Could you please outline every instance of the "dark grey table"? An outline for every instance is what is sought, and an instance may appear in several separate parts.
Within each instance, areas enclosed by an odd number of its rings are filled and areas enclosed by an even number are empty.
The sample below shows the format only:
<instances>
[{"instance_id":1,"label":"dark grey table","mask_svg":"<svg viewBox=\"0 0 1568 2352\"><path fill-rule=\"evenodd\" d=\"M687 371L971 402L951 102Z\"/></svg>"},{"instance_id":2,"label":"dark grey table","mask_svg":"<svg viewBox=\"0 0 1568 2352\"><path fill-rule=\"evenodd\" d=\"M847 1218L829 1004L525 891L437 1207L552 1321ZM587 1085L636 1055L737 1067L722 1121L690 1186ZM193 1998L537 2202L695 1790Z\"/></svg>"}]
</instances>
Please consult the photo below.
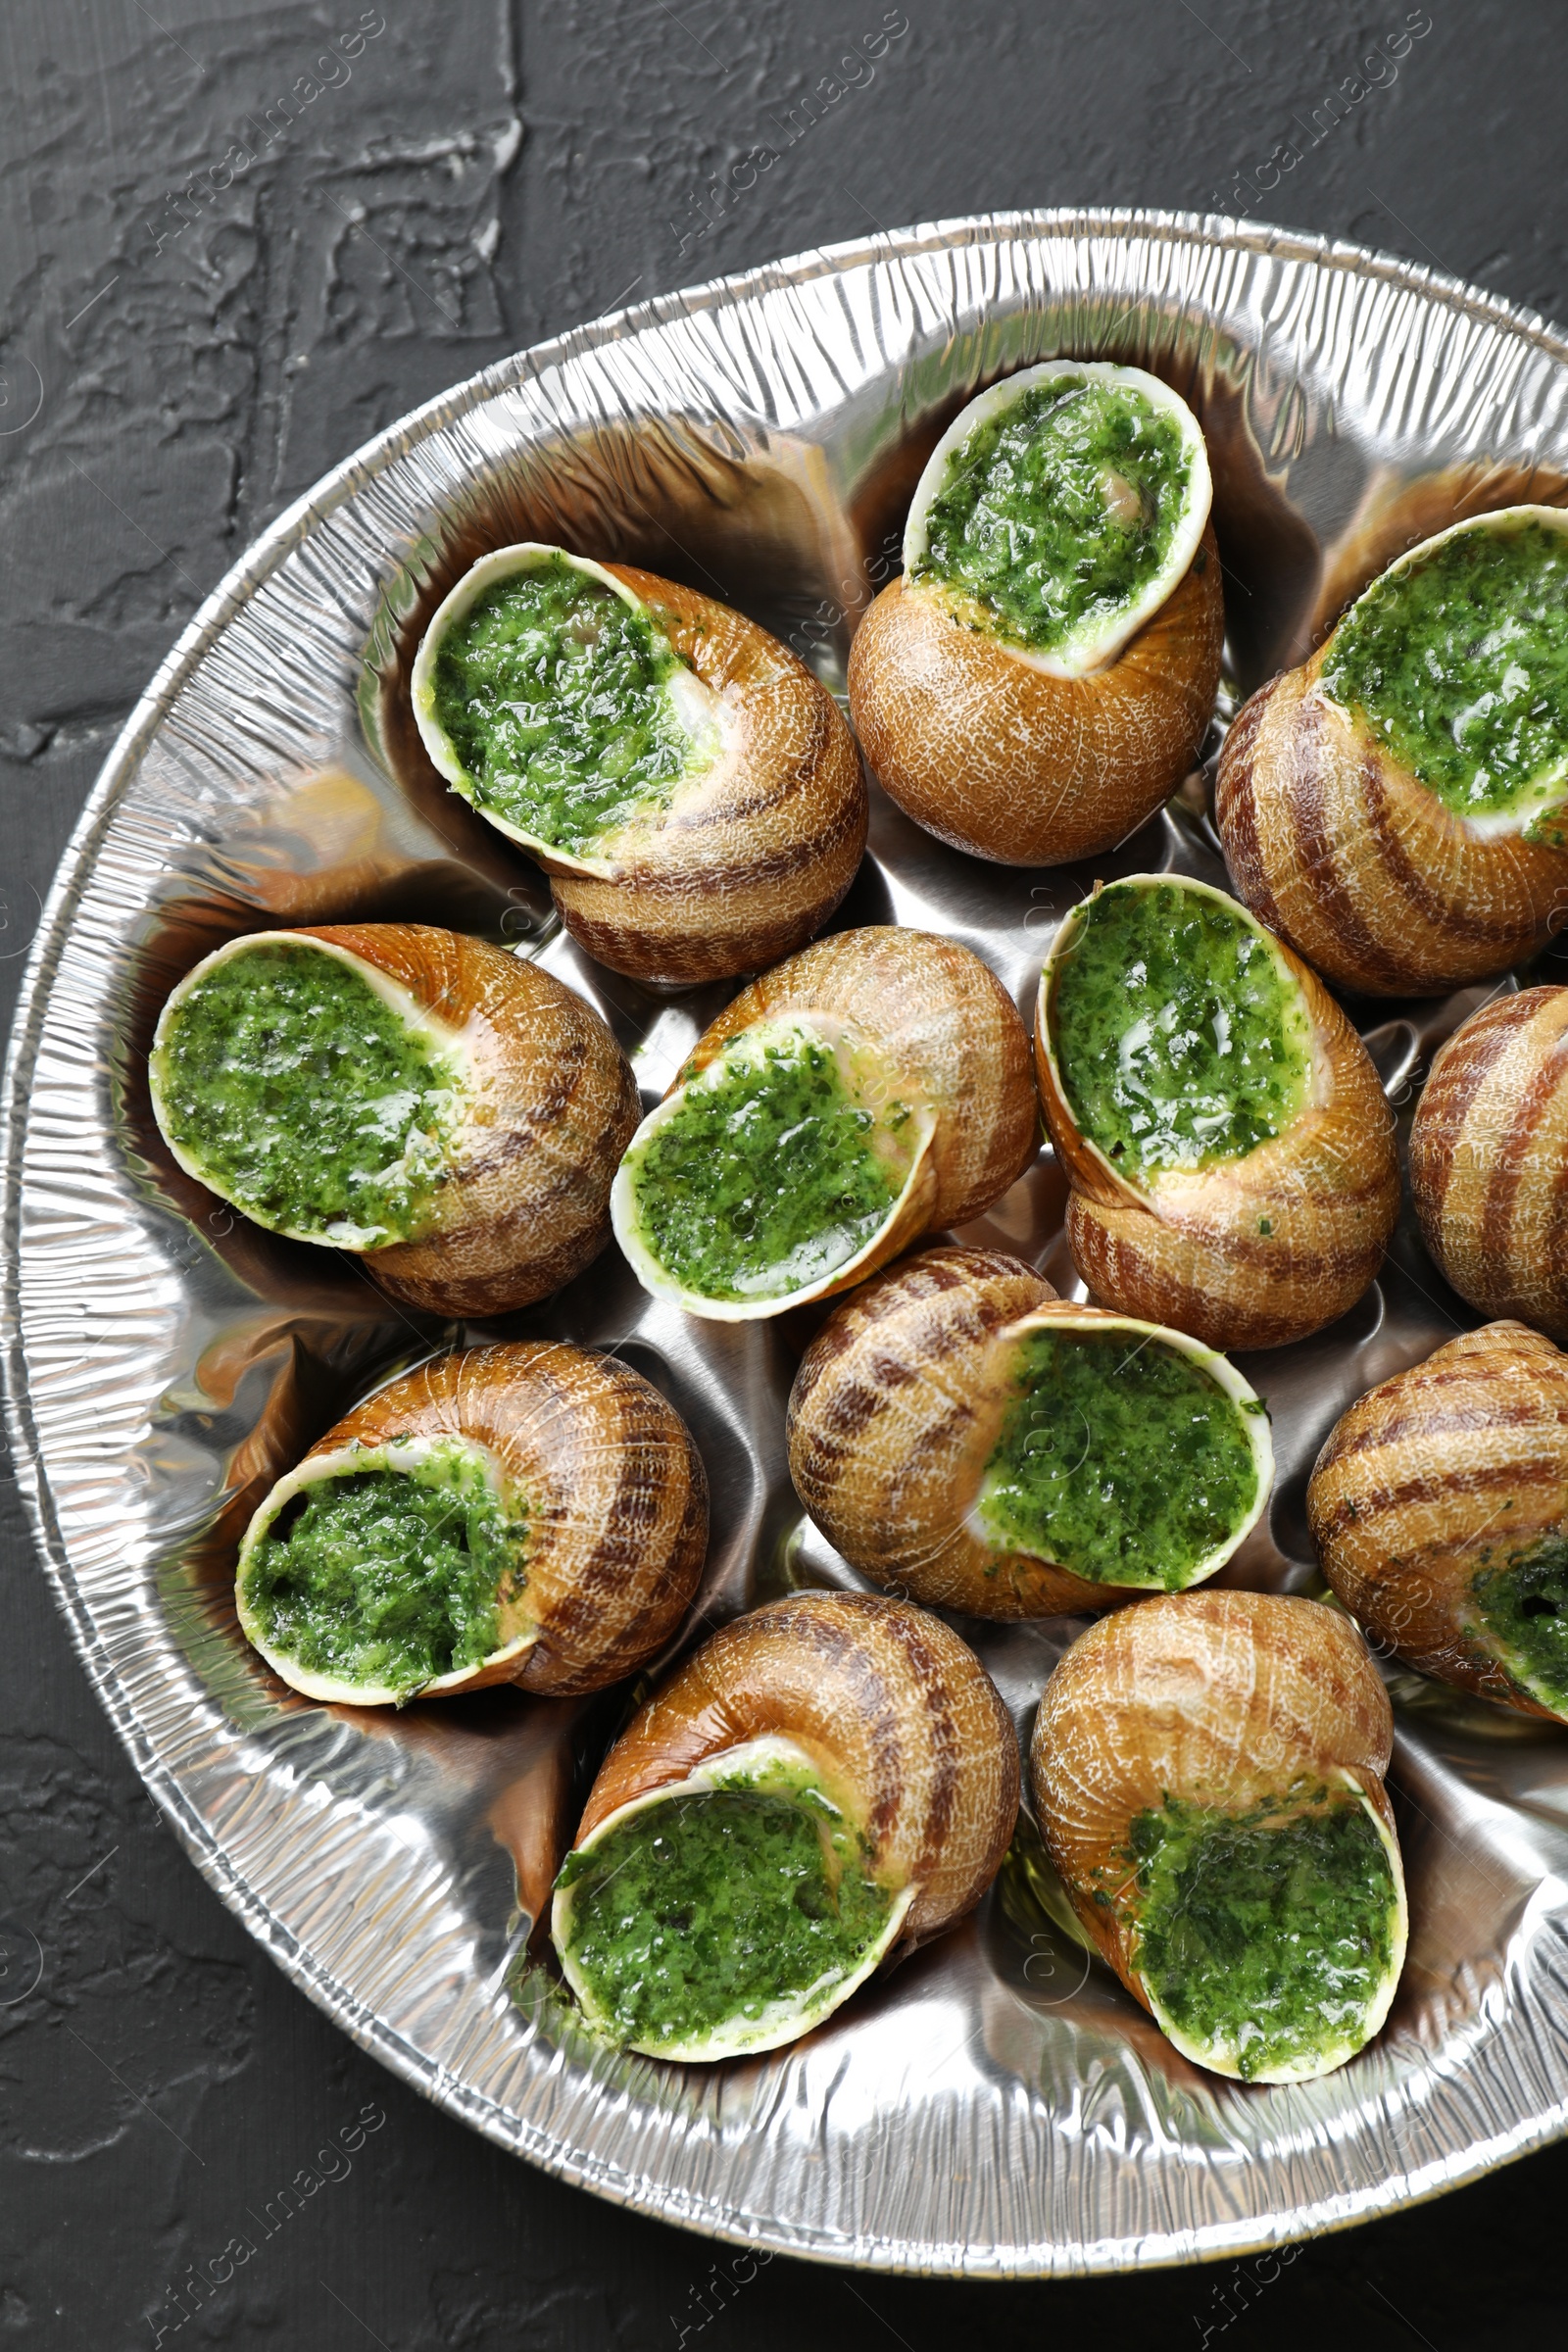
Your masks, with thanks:
<instances>
[{"instance_id":1,"label":"dark grey table","mask_svg":"<svg viewBox=\"0 0 1568 2352\"><path fill-rule=\"evenodd\" d=\"M255 533L332 463L403 411L508 351L626 302L821 242L982 208L1106 202L1228 210L1386 247L1560 318L1568 314L1562 10L1544 0L1354 9L1344 0L1037 0L737 8L732 0L6 0L0 15L0 513L7 564L0 594L0 979L8 1006L60 848L126 710L188 615ZM273 1971L187 1863L103 1722L46 1590L8 1480L0 1665L0 1911L38 1937L44 1973L24 2000L30 1946L0 1952L0 2344L102 2352L166 2343L383 2352L601 2352L601 2348L1016 2345L1102 2330L1180 2347L1409 2344L1467 2352L1559 2326L1567 2147L1418 2211L1273 2261L1061 2286L961 2286L764 2265L596 2203L500 2154L380 2073ZM242 2236L257 2247L207 2299L189 2281ZM318 2185L267 2235L257 2218L301 2175ZM781 159L762 174L741 161L764 145Z\"/></svg>"}]
</instances>

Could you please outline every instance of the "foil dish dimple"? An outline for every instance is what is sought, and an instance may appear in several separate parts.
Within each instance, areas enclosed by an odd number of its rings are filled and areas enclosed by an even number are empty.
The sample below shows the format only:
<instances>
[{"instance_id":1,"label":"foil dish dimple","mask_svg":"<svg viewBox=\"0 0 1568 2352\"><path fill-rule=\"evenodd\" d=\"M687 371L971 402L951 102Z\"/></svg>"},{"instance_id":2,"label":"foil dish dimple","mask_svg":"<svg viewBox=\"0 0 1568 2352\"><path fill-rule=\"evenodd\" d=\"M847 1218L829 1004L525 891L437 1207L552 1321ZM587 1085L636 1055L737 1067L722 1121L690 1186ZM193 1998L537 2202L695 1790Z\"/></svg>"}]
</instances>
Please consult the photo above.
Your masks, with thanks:
<instances>
[{"instance_id":1,"label":"foil dish dimple","mask_svg":"<svg viewBox=\"0 0 1568 2352\"><path fill-rule=\"evenodd\" d=\"M178 1174L156 1137L143 1073L153 1020L173 980L222 938L270 924L407 915L477 931L537 956L601 1007L655 1101L728 987L659 998L589 963L558 928L538 871L439 785L413 737L405 688L421 621L477 552L529 536L650 566L751 612L839 685L854 621L893 564L906 497L938 433L981 383L1057 352L1152 367L1193 402L1209 439L1237 694L1300 657L1394 552L1460 514L1522 500L1568 502L1568 346L1534 318L1402 263L1249 224L1165 215L1051 213L948 222L799 259L606 319L490 370L382 434L279 519L201 609L124 729L67 854L32 954L8 1081L6 1330L11 1435L45 1564L106 1710L202 1870L279 1965L372 2054L497 2142L600 2194L711 2234L845 2264L983 2277L1112 2271L1242 2252L1321 2232L1463 2181L1568 2130L1568 1738L1396 1671L1396 1796L1412 1895L1411 1954L1392 2020L1373 2047L1329 2079L1268 2089L1218 2081L1184 2062L1078 1939L1029 1821L982 1909L791 2049L703 2070L619 2055L584 2034L529 1943L561 1846L626 1695L541 1703L505 1690L395 1714L312 1705L282 1690L237 1634L231 1584L236 1534L270 1479L369 1386L466 1334L395 1308L351 1262L258 1232ZM788 1482L782 1435L799 1321L705 1326L644 1296L612 1249L565 1294L483 1335L552 1334L617 1350L662 1385L694 1427L713 1485L713 1545L687 1636L798 1585L857 1583L805 1519ZM900 921L961 938L1028 1008L1055 924L1098 876L1166 867L1224 880L1200 778L1113 855L1073 869L994 868L941 848L874 793L870 856L837 922ZM1338 1326L1298 1347L1243 1359L1274 1414L1278 1488L1226 1582L1311 1590L1303 1487L1318 1446L1346 1404L1471 1321L1403 1225L1380 1281ZM1049 1153L965 1235L1024 1254L1080 1297L1060 1230L1065 1185ZM1434 1003L1351 1006L1401 1108L1435 1047L1488 990ZM964 1625L1027 1737L1042 1683L1077 1623Z\"/></svg>"}]
</instances>

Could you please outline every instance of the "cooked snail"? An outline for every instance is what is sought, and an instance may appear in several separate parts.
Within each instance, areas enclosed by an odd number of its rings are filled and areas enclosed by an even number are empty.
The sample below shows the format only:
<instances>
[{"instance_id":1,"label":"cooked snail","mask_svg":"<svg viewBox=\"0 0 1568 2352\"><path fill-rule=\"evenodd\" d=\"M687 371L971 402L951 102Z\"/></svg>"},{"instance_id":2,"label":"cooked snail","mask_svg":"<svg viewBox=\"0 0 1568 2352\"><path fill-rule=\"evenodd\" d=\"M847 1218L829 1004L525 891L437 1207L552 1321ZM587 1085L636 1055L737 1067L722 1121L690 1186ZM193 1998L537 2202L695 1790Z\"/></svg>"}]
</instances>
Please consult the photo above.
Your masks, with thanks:
<instances>
[{"instance_id":1,"label":"cooked snail","mask_svg":"<svg viewBox=\"0 0 1568 2352\"><path fill-rule=\"evenodd\" d=\"M1412 1197L1427 1248L1446 1280L1461 1297L1487 1315L1520 1318L1568 1343L1568 1192L1562 1177L1568 1162L1568 987L1540 987L1497 998L1466 1020L1438 1054L1413 1118L1409 1158Z\"/></svg>"},{"instance_id":2,"label":"cooked snail","mask_svg":"<svg viewBox=\"0 0 1568 2352\"><path fill-rule=\"evenodd\" d=\"M1378 996L1447 990L1498 970L1543 947L1568 883L1568 513L1525 505L1461 522L1402 554L1353 604L1317 654L1254 694L1228 734L1217 777L1217 819L1237 892L1260 918L1333 982Z\"/></svg>"},{"instance_id":3,"label":"cooked snail","mask_svg":"<svg viewBox=\"0 0 1568 2352\"><path fill-rule=\"evenodd\" d=\"M1165 383L1136 368L1059 359L1021 370L974 399L938 443L914 492L904 538L904 573L877 596L856 634L847 677L852 715L871 766L890 795L919 824L953 846L1006 864L1055 864L1111 848L1154 812L1192 766L1215 701L1224 627L1221 567L1208 518L1212 493L1203 437L1189 408Z\"/></svg>"},{"instance_id":4,"label":"cooked snail","mask_svg":"<svg viewBox=\"0 0 1568 2352\"><path fill-rule=\"evenodd\" d=\"M850 887L865 843L868 805L857 748L832 697L796 657L752 621L691 589L628 565L604 565L549 545L527 543L497 550L472 566L436 611L421 642L411 681L415 719L433 765L491 823L541 860L564 924L596 959L647 983L682 985L756 969L798 949L820 928Z\"/></svg>"},{"instance_id":5,"label":"cooked snail","mask_svg":"<svg viewBox=\"0 0 1568 2352\"><path fill-rule=\"evenodd\" d=\"M646 1664L675 1631L698 1586L707 1544L707 1483L702 1461L680 1416L645 1379L615 1358L554 1343L516 1343L449 1355L391 1382L328 1432L271 1491L251 1521L240 1549L235 1600L244 1633L285 1682L310 1697L367 1706L447 1695L508 1681L535 1693L564 1696L598 1690Z\"/></svg>"},{"instance_id":6,"label":"cooked snail","mask_svg":"<svg viewBox=\"0 0 1568 2352\"><path fill-rule=\"evenodd\" d=\"M1218 2074L1270 2083L1321 2076L1346 2062L1382 2028L1406 1952L1407 1915L1401 1863L1385 1778L1392 1752L1392 1707L1360 1636L1347 1619L1316 1601L1241 1592L1212 1592L1156 1598L1097 1623L1063 1655L1041 1699L1031 1755L1032 1782L1047 1844L1081 1920L1108 1963L1184 2057Z\"/></svg>"},{"instance_id":7,"label":"cooked snail","mask_svg":"<svg viewBox=\"0 0 1568 2352\"><path fill-rule=\"evenodd\" d=\"M631 2048L665 2059L710 2060L793 2041L840 2006L894 1948L935 1937L975 1905L997 1872L1015 1826L1019 1788L1017 1746L1008 1714L976 1658L939 1620L893 1599L813 1591L768 1605L725 1627L689 1659L641 1712L603 1764L558 1883L551 1930L565 1977L590 2022Z\"/></svg>"},{"instance_id":8,"label":"cooked snail","mask_svg":"<svg viewBox=\"0 0 1568 2352\"><path fill-rule=\"evenodd\" d=\"M1444 1345L1422 1363L1373 1388L1340 1418L1320 1453L1307 1492L1307 1512L1324 1574L1340 1599L1374 1639L1417 1670L1532 1713L1568 1720L1568 1361L1547 1339L1517 1322L1499 1320Z\"/></svg>"},{"instance_id":9,"label":"cooked snail","mask_svg":"<svg viewBox=\"0 0 1568 2352\"><path fill-rule=\"evenodd\" d=\"M177 985L159 1019L149 1070L157 1124L179 1166L258 1224L292 1238L355 1252L391 1296L441 1315L493 1314L522 1306L557 1289L595 1257L610 1236L609 1196L614 1167L637 1122L638 1099L630 1068L601 1018L577 996L532 964L480 941L428 926L389 922L264 932L234 940L204 959Z\"/></svg>"},{"instance_id":10,"label":"cooked snail","mask_svg":"<svg viewBox=\"0 0 1568 2352\"><path fill-rule=\"evenodd\" d=\"M1265 1407L1224 1358L1179 1332L1063 1300L1024 1262L992 1251L939 1247L886 1270L837 1306L802 1361L789 1405L789 1456L796 1490L815 1522L850 1565L915 1600L999 1619L1106 1609L1150 1592L1184 1590L1215 1573L1261 1515L1271 1487L1272 1454Z\"/></svg>"},{"instance_id":11,"label":"cooked snail","mask_svg":"<svg viewBox=\"0 0 1568 2352\"><path fill-rule=\"evenodd\" d=\"M1300 1339L1348 1310L1374 1278L1398 1210L1398 1182L1392 1115L1361 1039L1313 974L1239 905L1208 885L1174 875L1140 875L1098 889L1061 925L1041 977L1036 1025L1037 1069L1051 1135L1071 1180L1066 1231L1075 1265L1097 1298L1122 1312L1176 1326L1217 1348L1268 1348Z\"/></svg>"},{"instance_id":12,"label":"cooked snail","mask_svg":"<svg viewBox=\"0 0 1568 2352\"><path fill-rule=\"evenodd\" d=\"M766 1316L856 1284L921 1234L976 1216L1014 1182L1038 1148L1038 1111L1025 1030L1012 1004L992 972L961 945L912 930L878 926L832 936L750 984L707 1030L666 1099L642 1122L616 1177L611 1201L616 1237L643 1286L704 1317L727 1321Z\"/></svg>"}]
</instances>

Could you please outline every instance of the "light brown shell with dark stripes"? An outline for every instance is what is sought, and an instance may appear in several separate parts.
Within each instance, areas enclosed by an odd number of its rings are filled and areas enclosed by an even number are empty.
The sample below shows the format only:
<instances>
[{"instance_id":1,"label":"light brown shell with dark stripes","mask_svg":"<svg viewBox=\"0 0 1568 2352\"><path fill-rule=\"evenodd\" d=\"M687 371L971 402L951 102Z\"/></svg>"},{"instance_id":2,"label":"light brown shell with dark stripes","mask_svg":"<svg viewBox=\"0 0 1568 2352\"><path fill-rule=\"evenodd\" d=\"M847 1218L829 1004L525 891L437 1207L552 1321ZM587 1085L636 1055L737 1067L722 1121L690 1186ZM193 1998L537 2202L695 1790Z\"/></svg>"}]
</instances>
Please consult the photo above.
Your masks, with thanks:
<instances>
[{"instance_id":1,"label":"light brown shell with dark stripes","mask_svg":"<svg viewBox=\"0 0 1568 2352\"><path fill-rule=\"evenodd\" d=\"M1568 988L1547 986L1499 997L1466 1020L1438 1054L1413 1119L1409 1158L1412 1197L1427 1247L1446 1281L1472 1305L1491 1316L1516 1316L1568 1344Z\"/></svg>"},{"instance_id":2,"label":"light brown shell with dark stripes","mask_svg":"<svg viewBox=\"0 0 1568 2352\"><path fill-rule=\"evenodd\" d=\"M1483 839L1387 753L1367 726L1311 690L1334 643L1332 638L1303 665L1275 678L1247 703L1227 736L1217 772L1216 818L1235 890L1257 916L1334 983L1374 996L1413 995L1451 989L1500 970L1544 946L1552 914L1568 892L1568 855L1510 835Z\"/></svg>"},{"instance_id":3,"label":"light brown shell with dark stripes","mask_svg":"<svg viewBox=\"0 0 1568 2352\"><path fill-rule=\"evenodd\" d=\"M556 1291L593 1260L610 1237L609 1196L615 1169L639 1118L640 1104L631 1067L596 1010L537 965L476 939L430 926L397 923L310 927L289 936L322 939L346 950L407 988L422 1008L463 1035L476 1090L457 1165L439 1191L433 1226L423 1237L367 1252L363 1261L382 1289L401 1301L439 1315L492 1315L514 1310Z\"/></svg>"},{"instance_id":4,"label":"light brown shell with dark stripes","mask_svg":"<svg viewBox=\"0 0 1568 2352\"><path fill-rule=\"evenodd\" d=\"M1019 1259L979 1249L936 1248L904 1259L844 1299L808 1348L792 1389L787 1422L791 1474L802 1502L844 1559L875 1582L929 1606L947 1606L991 1619L1031 1618L1065 1612L1097 1613L1142 1599L1149 1588L1098 1583L1037 1556L993 1545L974 1530L969 1518L1011 1399L1015 1348L1027 1333L1059 1323L1074 1330L1098 1325L1127 1332L1130 1348L1142 1344L1146 1326L1057 1298L1050 1283ZM1218 1550L1204 1573L1215 1573L1226 1555Z\"/></svg>"},{"instance_id":5,"label":"light brown shell with dark stripes","mask_svg":"<svg viewBox=\"0 0 1568 2352\"><path fill-rule=\"evenodd\" d=\"M1158 1597L1098 1622L1065 1652L1042 1694L1031 1751L1032 1786L1048 1848L1086 1931L1130 1992L1147 2009L1153 2007L1138 1969L1137 1887L1126 1861L1133 1820L1163 1805L1166 1795L1237 1812L1288 1793L1302 1781L1354 1783L1394 1839L1395 1818L1384 1781L1392 1757L1393 1718L1388 1695L1357 1629L1338 1612L1314 1600L1247 1592L1208 1591Z\"/></svg>"},{"instance_id":6,"label":"light brown shell with dark stripes","mask_svg":"<svg viewBox=\"0 0 1568 2352\"><path fill-rule=\"evenodd\" d=\"M502 1682L554 1697L592 1691L631 1674L660 1651L677 1629L696 1592L708 1545L708 1488L703 1462L680 1415L644 1377L617 1359L564 1344L520 1341L444 1356L389 1383L328 1431L270 1494L252 1521L240 1552L239 1606L244 1630L282 1678L309 1694L367 1704L390 1702L395 1693L330 1687L267 1647L242 1597L249 1555L273 1515L303 1484L353 1470L356 1451L385 1446L396 1438L469 1442L487 1450L525 1512L524 1577L502 1598L499 1646L490 1658L430 1685L420 1696L449 1695Z\"/></svg>"},{"instance_id":7,"label":"light brown shell with dark stripes","mask_svg":"<svg viewBox=\"0 0 1568 2352\"><path fill-rule=\"evenodd\" d=\"M1313 972L1283 945L1283 960L1301 990L1313 1036L1313 1071L1307 1102L1286 1130L1243 1157L1195 1169L1157 1171L1135 1186L1081 1133L1061 1084L1049 1032L1051 986L1066 925L1042 975L1036 1025L1037 1075L1052 1139L1071 1181L1066 1226L1073 1261L1096 1298L1122 1311L1185 1331L1217 1348L1250 1349L1286 1345L1308 1336L1349 1309L1374 1280L1398 1214L1399 1187L1393 1115L1361 1038ZM1172 876L1127 878L1127 882L1165 886Z\"/></svg>"},{"instance_id":8,"label":"light brown shell with dark stripes","mask_svg":"<svg viewBox=\"0 0 1568 2352\"><path fill-rule=\"evenodd\" d=\"M1325 1575L1339 1598L1374 1640L1417 1670L1539 1716L1565 1714L1539 1701L1512 1672L1472 1598L1472 1579L1568 1526L1568 1361L1549 1341L1516 1321L1497 1321L1446 1343L1422 1363L1373 1388L1340 1418L1319 1455L1307 1491L1307 1516Z\"/></svg>"},{"instance_id":9,"label":"light brown shell with dark stripes","mask_svg":"<svg viewBox=\"0 0 1568 2352\"><path fill-rule=\"evenodd\" d=\"M770 1734L792 1740L819 1765L824 1787L869 1840L868 1873L891 1890L916 1889L897 1940L908 1946L939 1935L975 1906L999 1868L1015 1827L1019 1793L1017 1739L1002 1699L973 1653L941 1621L906 1603L877 1596L812 1591L771 1603L726 1626L678 1669L612 1748L595 1782L573 1843L580 1846L598 1825L632 1800L684 1780L703 1762Z\"/></svg>"},{"instance_id":10,"label":"light brown shell with dark stripes","mask_svg":"<svg viewBox=\"0 0 1568 2352\"><path fill-rule=\"evenodd\" d=\"M1224 628L1221 565L1211 524L1192 564L1153 618L1102 668L1076 679L1046 675L995 637L963 624L941 590L895 580L877 596L856 633L847 675L851 712L868 760L887 793L921 826L953 846L998 862L1054 865L1112 848L1152 814L1191 769L1213 709Z\"/></svg>"},{"instance_id":11,"label":"light brown shell with dark stripes","mask_svg":"<svg viewBox=\"0 0 1568 2352\"><path fill-rule=\"evenodd\" d=\"M876 926L840 933L818 942L744 988L700 1039L670 1095L716 1058L730 1042L754 1024L794 1011L833 1015L887 1078L890 1096L933 1116L931 1140L896 1213L871 1247L835 1278L747 1311L774 1315L806 1297L826 1297L861 1281L924 1233L976 1218L1007 1190L1033 1158L1040 1143L1039 1114L1026 1030L1011 1000L986 964L956 941L903 927ZM623 1246L632 1209L617 1186L615 1215Z\"/></svg>"}]
</instances>

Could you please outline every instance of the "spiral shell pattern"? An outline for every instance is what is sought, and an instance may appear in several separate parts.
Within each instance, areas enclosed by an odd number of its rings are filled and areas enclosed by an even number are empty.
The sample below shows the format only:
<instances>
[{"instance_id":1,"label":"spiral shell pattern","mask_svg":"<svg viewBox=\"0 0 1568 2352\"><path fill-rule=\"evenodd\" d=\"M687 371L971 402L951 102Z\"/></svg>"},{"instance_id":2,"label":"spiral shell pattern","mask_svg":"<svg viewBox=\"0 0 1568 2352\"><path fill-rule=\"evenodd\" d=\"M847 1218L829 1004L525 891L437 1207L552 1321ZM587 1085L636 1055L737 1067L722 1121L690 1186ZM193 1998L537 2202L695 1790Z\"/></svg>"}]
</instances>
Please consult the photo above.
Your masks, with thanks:
<instances>
[{"instance_id":1,"label":"spiral shell pattern","mask_svg":"<svg viewBox=\"0 0 1568 2352\"><path fill-rule=\"evenodd\" d=\"M1477 1605L1476 1579L1505 1575L1568 1527L1568 1359L1547 1340L1515 1321L1497 1321L1447 1343L1421 1363L1372 1389L1341 1417L1319 1454L1307 1493L1307 1513L1324 1573L1338 1597L1376 1642L1419 1671L1530 1713L1568 1718L1564 1696L1544 1704Z\"/></svg>"},{"instance_id":2,"label":"spiral shell pattern","mask_svg":"<svg viewBox=\"0 0 1568 2352\"><path fill-rule=\"evenodd\" d=\"M770 1735L791 1739L818 1762L826 1785L870 1841L870 1874L892 1889L915 1888L899 1939L908 1945L936 1936L973 1907L996 1874L1015 1825L1019 1790L1018 1748L1006 1709L972 1651L940 1621L897 1599L810 1591L767 1605L726 1626L678 1669L611 1750L593 1787L574 1842L579 1846L608 1817L641 1796L683 1781L704 1761Z\"/></svg>"},{"instance_id":3,"label":"spiral shell pattern","mask_svg":"<svg viewBox=\"0 0 1568 2352\"><path fill-rule=\"evenodd\" d=\"M564 1344L526 1342L483 1347L437 1359L386 1385L327 1432L261 1505L241 1552L241 1620L246 1557L283 1500L316 1479L352 1472L357 1456L400 1438L465 1442L485 1448L526 1506L525 1577L501 1612L501 1642L495 1656L441 1683L445 1693L508 1681L540 1694L564 1696L598 1690L645 1665L674 1634L695 1593L708 1546L708 1487L702 1459L680 1416L648 1381L618 1359ZM268 1652L270 1662L291 1681L289 1662Z\"/></svg>"},{"instance_id":4,"label":"spiral shell pattern","mask_svg":"<svg viewBox=\"0 0 1568 2352\"><path fill-rule=\"evenodd\" d=\"M1057 864L1112 848L1153 813L1192 767L1214 706L1224 627L1221 568L1212 527L1207 525L1197 557L1162 608L1114 659L1088 676L1065 679L1041 672L994 638L957 624L941 595L897 579L878 595L856 632L847 678L852 715L872 769L890 796L922 827L956 848L1004 864Z\"/></svg>"},{"instance_id":5,"label":"spiral shell pattern","mask_svg":"<svg viewBox=\"0 0 1568 2352\"><path fill-rule=\"evenodd\" d=\"M1335 984L1375 996L1414 995L1454 988L1501 969L1541 949L1568 889L1568 856L1513 835L1480 836L1391 757L1368 728L1313 690L1333 638L1306 663L1276 678L1250 699L1226 737L1216 783L1216 817L1235 890L1256 916Z\"/></svg>"},{"instance_id":6,"label":"spiral shell pattern","mask_svg":"<svg viewBox=\"0 0 1568 2352\"><path fill-rule=\"evenodd\" d=\"M1469 1303L1490 1316L1519 1318L1568 1343L1568 987L1538 987L1498 998L1469 1017L1441 1050L1420 1099L1411 1131L1409 1161L1412 1198L1427 1247L1446 1279Z\"/></svg>"}]
</instances>

